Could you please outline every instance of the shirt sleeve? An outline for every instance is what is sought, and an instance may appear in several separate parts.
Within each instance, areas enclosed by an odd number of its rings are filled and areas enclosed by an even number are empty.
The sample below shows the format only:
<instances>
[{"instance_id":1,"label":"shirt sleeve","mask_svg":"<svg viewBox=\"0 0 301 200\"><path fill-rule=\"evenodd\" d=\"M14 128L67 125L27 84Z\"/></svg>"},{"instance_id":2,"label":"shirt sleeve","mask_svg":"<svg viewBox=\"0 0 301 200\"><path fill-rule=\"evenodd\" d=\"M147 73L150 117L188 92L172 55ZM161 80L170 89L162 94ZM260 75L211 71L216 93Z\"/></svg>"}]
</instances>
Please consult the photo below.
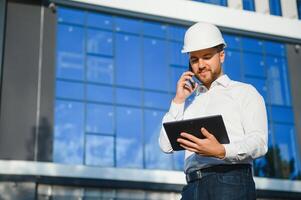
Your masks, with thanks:
<instances>
[{"instance_id":1,"label":"shirt sleeve","mask_svg":"<svg viewBox=\"0 0 301 200\"><path fill-rule=\"evenodd\" d=\"M186 103L178 104L177 104L172 101L171 104L169 111L167 112L163 118L162 123L159 139L159 144L162 151L166 153L171 153L173 150L171 146L170 142L163 126L163 123L167 122L176 121L182 120L184 115L184 104Z\"/></svg>"},{"instance_id":2,"label":"shirt sleeve","mask_svg":"<svg viewBox=\"0 0 301 200\"><path fill-rule=\"evenodd\" d=\"M242 123L244 131L244 135L242 139L236 142L228 144L224 144L225 150L226 152L224 160L232 162L236 162L253 159L257 158L266 154L268 147L267 145L268 141L268 127L266 109L265 105L264 100L261 95L257 92L255 88L251 87L251 89L246 91L247 95L242 101L241 105L241 109Z\"/></svg>"}]
</instances>

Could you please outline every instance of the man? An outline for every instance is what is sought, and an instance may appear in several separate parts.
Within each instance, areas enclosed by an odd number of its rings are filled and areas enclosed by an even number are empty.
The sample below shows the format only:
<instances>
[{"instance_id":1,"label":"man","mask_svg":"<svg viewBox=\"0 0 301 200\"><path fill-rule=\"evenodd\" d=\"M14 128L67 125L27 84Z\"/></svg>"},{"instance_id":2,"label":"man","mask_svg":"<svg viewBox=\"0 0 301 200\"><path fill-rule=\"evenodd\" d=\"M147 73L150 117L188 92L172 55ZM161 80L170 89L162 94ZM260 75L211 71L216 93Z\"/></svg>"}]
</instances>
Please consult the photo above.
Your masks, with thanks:
<instances>
[{"instance_id":1,"label":"man","mask_svg":"<svg viewBox=\"0 0 301 200\"><path fill-rule=\"evenodd\" d=\"M264 155L267 151L267 121L266 110L264 100L254 87L248 84L230 80L228 76L223 74L222 65L225 59L225 55L224 48L226 44L218 28L211 24L199 22L190 27L185 33L184 46L181 53L189 53L190 70L182 74L178 81L177 85L176 94L171 103L170 109L163 118L163 122L175 121L213 115L222 115L229 138L230 144L220 144L215 137L204 128L200 130L206 139L200 139L187 133L181 133L181 137L177 140L181 146L185 149L185 170L187 185L183 188L182 195L183 200L203 199L218 200L235 200L256 199L255 186L252 174L252 162L254 159ZM171 153L173 150L163 127L160 134L159 143L162 150L167 153ZM196 94L195 98L189 105L185 105L185 101L192 93ZM193 75L201 83L189 84L189 80L193 82Z\"/></svg>"}]
</instances>

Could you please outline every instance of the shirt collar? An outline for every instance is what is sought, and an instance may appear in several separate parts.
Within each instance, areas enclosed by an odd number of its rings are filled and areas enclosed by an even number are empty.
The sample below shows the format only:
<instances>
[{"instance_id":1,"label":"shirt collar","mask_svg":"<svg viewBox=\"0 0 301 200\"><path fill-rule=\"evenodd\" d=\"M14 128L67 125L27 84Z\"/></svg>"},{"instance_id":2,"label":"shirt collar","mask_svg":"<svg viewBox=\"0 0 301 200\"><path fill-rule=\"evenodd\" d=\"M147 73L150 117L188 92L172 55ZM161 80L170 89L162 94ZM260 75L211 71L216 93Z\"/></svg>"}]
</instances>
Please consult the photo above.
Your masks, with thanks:
<instances>
[{"instance_id":1,"label":"shirt collar","mask_svg":"<svg viewBox=\"0 0 301 200\"><path fill-rule=\"evenodd\" d=\"M222 85L223 87L227 87L229 84L231 80L226 74L225 74L221 76L213 82L211 86L215 83L216 85L216 83Z\"/></svg>"},{"instance_id":2,"label":"shirt collar","mask_svg":"<svg viewBox=\"0 0 301 200\"><path fill-rule=\"evenodd\" d=\"M228 76L224 74L225 75L223 75L218 78L211 84L210 88L211 88L217 85L220 85L226 88L229 84L231 80ZM197 97L199 94L207 92L209 90L203 85L199 85L197 89L195 94L196 94Z\"/></svg>"}]
</instances>

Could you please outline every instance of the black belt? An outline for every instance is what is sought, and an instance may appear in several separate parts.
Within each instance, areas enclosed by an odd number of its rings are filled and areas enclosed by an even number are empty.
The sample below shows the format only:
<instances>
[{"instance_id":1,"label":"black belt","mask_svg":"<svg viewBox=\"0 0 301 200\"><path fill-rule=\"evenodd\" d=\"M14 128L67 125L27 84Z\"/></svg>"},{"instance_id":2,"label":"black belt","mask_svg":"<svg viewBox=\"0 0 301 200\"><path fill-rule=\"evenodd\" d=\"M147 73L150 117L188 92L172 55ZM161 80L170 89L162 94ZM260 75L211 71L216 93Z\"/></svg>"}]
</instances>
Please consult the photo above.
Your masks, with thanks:
<instances>
[{"instance_id":1,"label":"black belt","mask_svg":"<svg viewBox=\"0 0 301 200\"><path fill-rule=\"evenodd\" d=\"M216 173L223 173L235 170L244 169L251 170L251 165L249 164L223 164L221 165L217 165L210 167L202 169L197 170L186 174L186 179L187 183L192 182L196 180L200 179L208 175Z\"/></svg>"}]
</instances>

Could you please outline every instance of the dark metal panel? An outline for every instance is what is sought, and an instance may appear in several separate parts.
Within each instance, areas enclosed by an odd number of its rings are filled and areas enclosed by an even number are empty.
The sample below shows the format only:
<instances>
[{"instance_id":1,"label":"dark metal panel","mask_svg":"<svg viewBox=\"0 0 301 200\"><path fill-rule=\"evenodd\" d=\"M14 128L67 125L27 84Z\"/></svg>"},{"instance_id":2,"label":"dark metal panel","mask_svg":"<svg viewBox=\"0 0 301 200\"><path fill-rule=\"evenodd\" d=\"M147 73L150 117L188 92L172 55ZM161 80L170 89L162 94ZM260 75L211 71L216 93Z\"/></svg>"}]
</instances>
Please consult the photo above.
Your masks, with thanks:
<instances>
[{"instance_id":1,"label":"dark metal panel","mask_svg":"<svg viewBox=\"0 0 301 200\"><path fill-rule=\"evenodd\" d=\"M301 60L301 46L297 44L295 45L287 45L287 52L288 66L289 76L291 88L292 103L294 111L295 123L297 138L297 148L299 148L299 156L301 156L301 88L300 90L301 82L301 64L300 66Z\"/></svg>"},{"instance_id":2,"label":"dark metal panel","mask_svg":"<svg viewBox=\"0 0 301 200\"><path fill-rule=\"evenodd\" d=\"M6 5L6 0L0 0L0 95L1 93L1 84L2 70L3 52L4 42L5 34L4 36L5 25L5 21Z\"/></svg>"},{"instance_id":3,"label":"dark metal panel","mask_svg":"<svg viewBox=\"0 0 301 200\"><path fill-rule=\"evenodd\" d=\"M42 0L20 1L12 0L7 2L6 37L4 52L2 91L1 100L0 131L0 159L25 160L33 160L50 161L52 156L52 137L53 115L54 66L55 26L55 14L50 12L50 8L42 7Z\"/></svg>"}]
</instances>

